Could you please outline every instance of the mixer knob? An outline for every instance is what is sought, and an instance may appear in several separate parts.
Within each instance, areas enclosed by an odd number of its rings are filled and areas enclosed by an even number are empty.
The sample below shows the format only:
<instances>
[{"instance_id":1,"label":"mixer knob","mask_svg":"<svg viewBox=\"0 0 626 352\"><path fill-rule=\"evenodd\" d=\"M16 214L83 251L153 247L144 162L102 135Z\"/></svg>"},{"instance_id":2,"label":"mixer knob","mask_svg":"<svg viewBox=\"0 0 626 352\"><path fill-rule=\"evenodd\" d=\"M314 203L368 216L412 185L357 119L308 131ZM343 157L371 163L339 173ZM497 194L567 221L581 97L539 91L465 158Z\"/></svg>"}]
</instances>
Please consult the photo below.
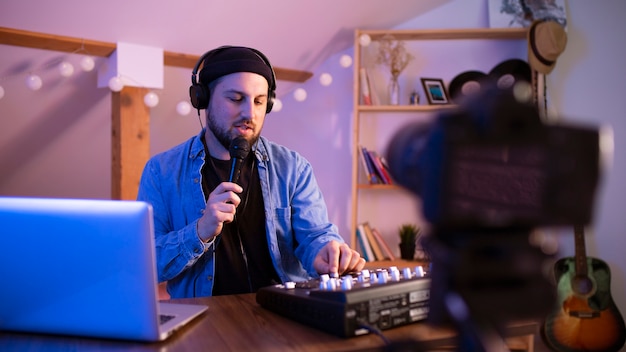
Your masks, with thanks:
<instances>
[{"instance_id":1,"label":"mixer knob","mask_svg":"<svg viewBox=\"0 0 626 352\"><path fill-rule=\"evenodd\" d=\"M364 283L368 281L370 277L370 273L369 270L365 269L363 269L357 278L359 283Z\"/></svg>"},{"instance_id":2,"label":"mixer knob","mask_svg":"<svg viewBox=\"0 0 626 352\"><path fill-rule=\"evenodd\" d=\"M389 279L389 275L387 271L381 271L378 276L378 283L381 284L385 284L387 283Z\"/></svg>"},{"instance_id":3,"label":"mixer knob","mask_svg":"<svg viewBox=\"0 0 626 352\"><path fill-rule=\"evenodd\" d=\"M352 276L348 275L347 275L345 276L344 276L341 282L341 286L342 290L346 291L352 289Z\"/></svg>"},{"instance_id":4,"label":"mixer knob","mask_svg":"<svg viewBox=\"0 0 626 352\"><path fill-rule=\"evenodd\" d=\"M425 275L424 276L424 271L422 266L416 266L415 268L415 272L417 277L424 277Z\"/></svg>"},{"instance_id":5,"label":"mixer knob","mask_svg":"<svg viewBox=\"0 0 626 352\"><path fill-rule=\"evenodd\" d=\"M328 286L328 282L330 281L330 278L328 274L321 274L320 277L319 286L320 290L326 290Z\"/></svg>"},{"instance_id":6,"label":"mixer knob","mask_svg":"<svg viewBox=\"0 0 626 352\"><path fill-rule=\"evenodd\" d=\"M403 278L406 279L411 279L412 275L411 269L407 267L403 268Z\"/></svg>"},{"instance_id":7,"label":"mixer knob","mask_svg":"<svg viewBox=\"0 0 626 352\"><path fill-rule=\"evenodd\" d=\"M285 283L285 288L288 289L295 289L296 285L296 283L292 281L290 281Z\"/></svg>"},{"instance_id":8,"label":"mixer knob","mask_svg":"<svg viewBox=\"0 0 626 352\"><path fill-rule=\"evenodd\" d=\"M337 278L332 277L328 282L328 290L335 290L338 286L339 285L338 280Z\"/></svg>"},{"instance_id":9,"label":"mixer knob","mask_svg":"<svg viewBox=\"0 0 626 352\"><path fill-rule=\"evenodd\" d=\"M396 268L398 267L392 267L390 271L390 274L391 280L396 282L400 281L400 271Z\"/></svg>"},{"instance_id":10,"label":"mixer knob","mask_svg":"<svg viewBox=\"0 0 626 352\"><path fill-rule=\"evenodd\" d=\"M373 272L370 274L369 281L373 283L377 283L378 281L378 274L377 272Z\"/></svg>"}]
</instances>

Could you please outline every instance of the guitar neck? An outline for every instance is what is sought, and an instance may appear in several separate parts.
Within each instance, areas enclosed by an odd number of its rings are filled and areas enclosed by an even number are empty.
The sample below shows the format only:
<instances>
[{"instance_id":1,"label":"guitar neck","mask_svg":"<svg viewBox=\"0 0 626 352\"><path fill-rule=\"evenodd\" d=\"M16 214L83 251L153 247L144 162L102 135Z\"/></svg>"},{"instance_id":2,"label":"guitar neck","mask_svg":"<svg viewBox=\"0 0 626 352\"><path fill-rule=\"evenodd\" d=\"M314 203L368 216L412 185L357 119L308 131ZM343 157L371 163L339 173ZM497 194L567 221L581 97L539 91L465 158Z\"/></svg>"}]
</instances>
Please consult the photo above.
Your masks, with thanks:
<instances>
[{"instance_id":1,"label":"guitar neck","mask_svg":"<svg viewBox=\"0 0 626 352\"><path fill-rule=\"evenodd\" d=\"M585 246L585 242L584 227L581 225L577 225L574 227L575 247L575 266L576 276L582 277L586 277L588 273L587 270L587 259Z\"/></svg>"}]
</instances>

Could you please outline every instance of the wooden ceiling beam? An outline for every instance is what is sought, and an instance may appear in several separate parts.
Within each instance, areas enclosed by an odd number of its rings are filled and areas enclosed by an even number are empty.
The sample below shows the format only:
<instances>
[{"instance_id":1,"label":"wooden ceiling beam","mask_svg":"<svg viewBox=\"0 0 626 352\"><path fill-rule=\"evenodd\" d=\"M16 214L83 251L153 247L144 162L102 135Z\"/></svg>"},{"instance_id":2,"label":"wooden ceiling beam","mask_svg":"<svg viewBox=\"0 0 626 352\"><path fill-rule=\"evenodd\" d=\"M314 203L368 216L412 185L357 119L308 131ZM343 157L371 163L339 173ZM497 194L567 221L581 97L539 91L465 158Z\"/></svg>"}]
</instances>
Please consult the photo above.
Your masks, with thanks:
<instances>
[{"instance_id":1,"label":"wooden ceiling beam","mask_svg":"<svg viewBox=\"0 0 626 352\"><path fill-rule=\"evenodd\" d=\"M94 56L107 57L111 55L116 49L116 44L105 42L65 36L54 35L36 32L0 27L0 44L73 53L87 53ZM164 51L164 65L193 69L200 56L168 51ZM274 68L277 80L281 80L302 83L313 76L312 72L276 67Z\"/></svg>"},{"instance_id":2,"label":"wooden ceiling beam","mask_svg":"<svg viewBox=\"0 0 626 352\"><path fill-rule=\"evenodd\" d=\"M0 27L0 44L49 50L72 53L77 52L86 52L91 55L103 57L108 57L114 52L117 44L70 37L54 35L14 29L4 27Z\"/></svg>"}]
</instances>

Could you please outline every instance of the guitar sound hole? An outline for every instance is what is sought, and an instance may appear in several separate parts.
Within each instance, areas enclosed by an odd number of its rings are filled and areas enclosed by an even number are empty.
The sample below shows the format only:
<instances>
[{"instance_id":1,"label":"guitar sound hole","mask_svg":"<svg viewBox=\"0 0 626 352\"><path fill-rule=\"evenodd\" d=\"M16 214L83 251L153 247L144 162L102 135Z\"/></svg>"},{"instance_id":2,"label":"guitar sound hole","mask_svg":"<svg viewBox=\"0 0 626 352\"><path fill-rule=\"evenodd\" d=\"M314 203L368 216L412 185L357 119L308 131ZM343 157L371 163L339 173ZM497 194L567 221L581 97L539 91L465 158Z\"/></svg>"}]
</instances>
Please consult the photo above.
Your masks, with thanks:
<instances>
[{"instance_id":1,"label":"guitar sound hole","mask_svg":"<svg viewBox=\"0 0 626 352\"><path fill-rule=\"evenodd\" d=\"M590 294L593 290L593 283L590 278L586 277L575 277L572 282L572 287L573 291L581 295L586 295Z\"/></svg>"}]
</instances>

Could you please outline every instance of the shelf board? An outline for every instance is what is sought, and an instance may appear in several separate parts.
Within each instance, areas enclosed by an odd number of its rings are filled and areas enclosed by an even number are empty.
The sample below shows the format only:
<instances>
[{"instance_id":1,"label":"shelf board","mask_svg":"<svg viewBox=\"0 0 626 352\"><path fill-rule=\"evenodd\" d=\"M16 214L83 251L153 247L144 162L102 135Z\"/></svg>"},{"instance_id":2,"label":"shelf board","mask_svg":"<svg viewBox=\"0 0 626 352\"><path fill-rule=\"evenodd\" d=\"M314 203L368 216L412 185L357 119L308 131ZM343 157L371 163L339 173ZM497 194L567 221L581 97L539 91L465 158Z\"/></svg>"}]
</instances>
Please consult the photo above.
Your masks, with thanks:
<instances>
[{"instance_id":1,"label":"shelf board","mask_svg":"<svg viewBox=\"0 0 626 352\"><path fill-rule=\"evenodd\" d=\"M393 184L358 184L357 187L358 189L369 190L398 190L403 189L403 188L397 185Z\"/></svg>"},{"instance_id":2,"label":"shelf board","mask_svg":"<svg viewBox=\"0 0 626 352\"><path fill-rule=\"evenodd\" d=\"M457 39L500 39L504 40L515 39L524 39L527 35L527 28L474 28L472 29L440 29L418 30L411 29L405 30L360 30L358 34L368 34L372 40L380 40L384 35L389 34L398 40L434 40Z\"/></svg>"},{"instance_id":3,"label":"shelf board","mask_svg":"<svg viewBox=\"0 0 626 352\"><path fill-rule=\"evenodd\" d=\"M443 109L452 109L458 106L454 104L442 104L440 105L360 105L357 107L358 111L363 113L368 112L432 112L439 111Z\"/></svg>"}]
</instances>

